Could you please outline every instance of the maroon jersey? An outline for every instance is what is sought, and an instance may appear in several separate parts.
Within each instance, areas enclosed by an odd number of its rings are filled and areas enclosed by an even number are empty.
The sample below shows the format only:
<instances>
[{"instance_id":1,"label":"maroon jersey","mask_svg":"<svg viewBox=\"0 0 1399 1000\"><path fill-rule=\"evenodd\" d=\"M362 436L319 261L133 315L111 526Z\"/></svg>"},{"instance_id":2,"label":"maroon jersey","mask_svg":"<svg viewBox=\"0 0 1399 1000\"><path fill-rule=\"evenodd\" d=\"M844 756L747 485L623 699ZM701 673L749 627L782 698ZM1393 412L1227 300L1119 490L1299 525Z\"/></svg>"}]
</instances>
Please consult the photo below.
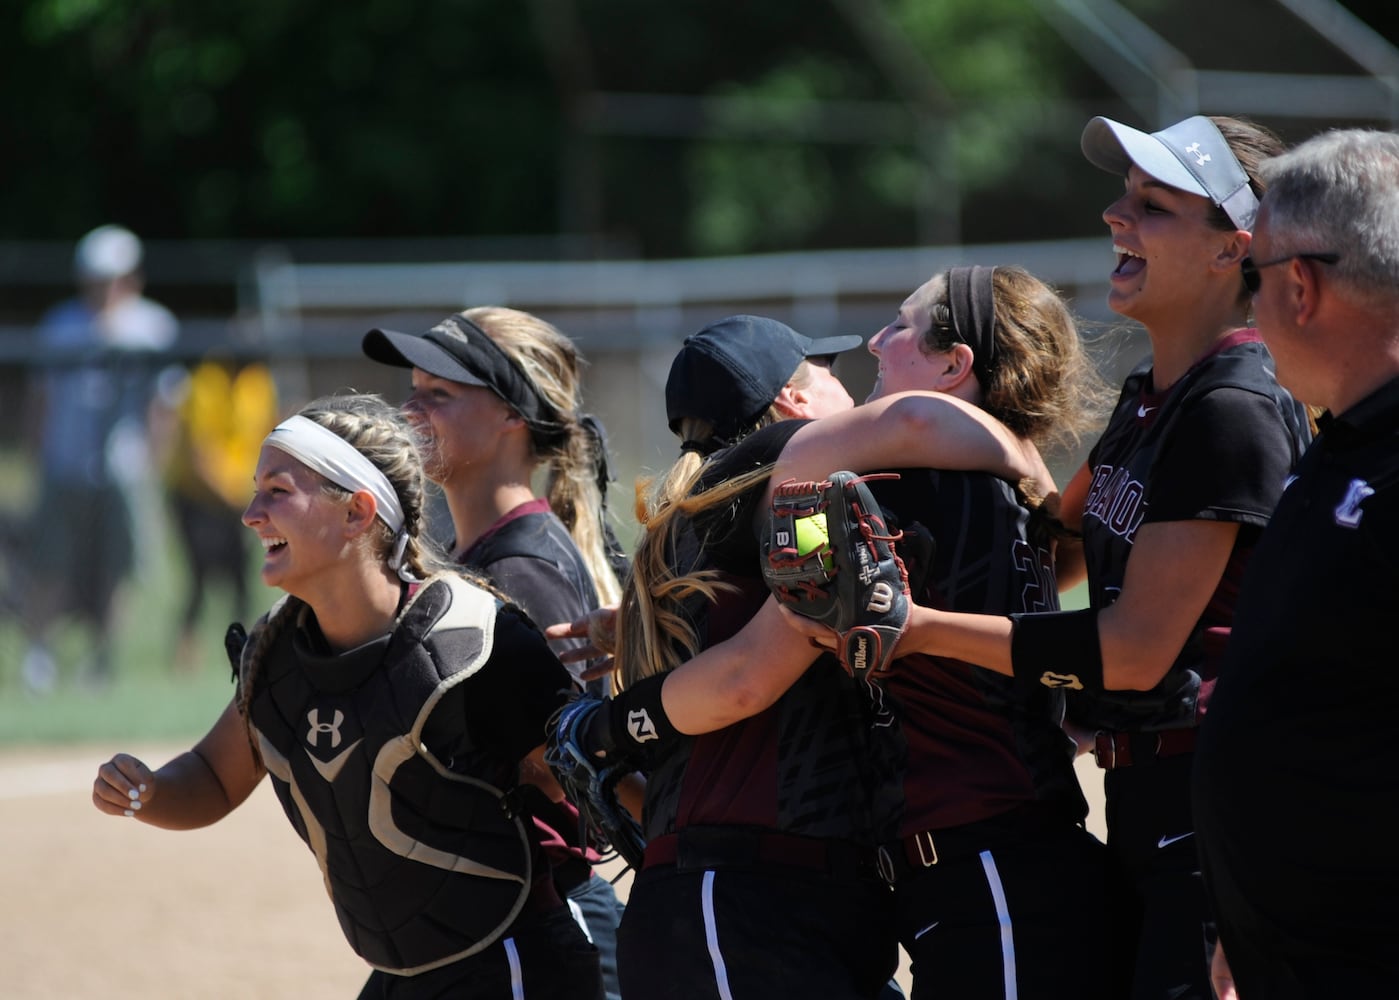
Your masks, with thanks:
<instances>
[{"instance_id":1,"label":"maroon jersey","mask_svg":"<svg viewBox=\"0 0 1399 1000\"><path fill-rule=\"evenodd\" d=\"M868 709L851 680L831 657L823 657L767 711L719 731L683 741L648 776L645 832L650 839L691 826L733 825L764 828L800 835L872 843L880 784L873 776L872 730ZM766 484L759 484L730 506L707 513L690 526L675 555L682 569L716 568L739 590L716 603L696 602L686 609L706 648L739 631L768 596L760 571L757 525ZM704 481L719 482L774 462L802 421L785 421L754 433L737 446L716 455Z\"/></svg>"},{"instance_id":2,"label":"maroon jersey","mask_svg":"<svg viewBox=\"0 0 1399 1000\"><path fill-rule=\"evenodd\" d=\"M885 686L893 700L897 724L884 732L902 766L902 804L895 833L900 836L975 822L1032 801L1056 805L1077 821L1087 813L1072 767L1073 745L1061 728L1064 706L1059 692L1044 687L1027 695L1014 693L1011 678L956 660L919 654L897 660ZM902 545L919 604L944 610L997 614L1058 610L1051 544L1042 526L1019 501L1011 485L988 474L904 469L899 480L872 483L876 497L889 515L910 533L922 526L936 545L929 563L920 566L916 546Z\"/></svg>"}]
</instances>

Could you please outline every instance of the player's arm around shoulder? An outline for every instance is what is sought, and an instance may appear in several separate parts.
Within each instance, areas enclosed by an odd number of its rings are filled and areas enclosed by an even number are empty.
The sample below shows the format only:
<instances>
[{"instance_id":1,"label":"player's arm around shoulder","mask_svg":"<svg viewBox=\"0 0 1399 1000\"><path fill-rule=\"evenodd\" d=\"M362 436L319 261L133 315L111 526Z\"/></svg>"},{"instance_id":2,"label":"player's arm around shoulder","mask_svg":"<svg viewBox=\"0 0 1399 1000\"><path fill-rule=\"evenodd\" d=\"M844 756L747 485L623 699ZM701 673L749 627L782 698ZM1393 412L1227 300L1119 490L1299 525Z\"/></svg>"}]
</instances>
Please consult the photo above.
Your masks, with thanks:
<instances>
[{"instance_id":1,"label":"player's arm around shoulder","mask_svg":"<svg viewBox=\"0 0 1399 1000\"><path fill-rule=\"evenodd\" d=\"M909 392L888 396L815 421L798 430L784 448L770 480L775 485L789 479L820 479L836 469L866 472L878 469L920 467L967 471L984 471L1013 482L1032 478L1046 495L1054 490L1053 480L1034 445L1018 437L983 409L945 393Z\"/></svg>"},{"instance_id":2,"label":"player's arm around shoulder","mask_svg":"<svg viewBox=\"0 0 1399 1000\"><path fill-rule=\"evenodd\" d=\"M235 704L231 702L208 733L192 748L153 772L143 761L122 752L100 766L91 797L96 808L109 815L131 817L157 827L174 830L194 829L218 822L246 800L266 772L253 753L243 719Z\"/></svg>"}]
</instances>

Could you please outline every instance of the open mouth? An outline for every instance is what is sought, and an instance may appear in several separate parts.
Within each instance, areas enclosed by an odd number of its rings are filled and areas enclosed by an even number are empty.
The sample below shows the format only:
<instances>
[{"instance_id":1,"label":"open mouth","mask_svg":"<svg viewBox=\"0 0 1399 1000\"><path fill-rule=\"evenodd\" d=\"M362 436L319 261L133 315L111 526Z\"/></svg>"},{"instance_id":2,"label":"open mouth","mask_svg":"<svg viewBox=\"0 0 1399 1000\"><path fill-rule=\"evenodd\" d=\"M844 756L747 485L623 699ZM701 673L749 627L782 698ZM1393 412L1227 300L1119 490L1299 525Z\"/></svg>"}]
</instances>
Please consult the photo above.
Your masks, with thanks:
<instances>
[{"instance_id":1,"label":"open mouth","mask_svg":"<svg viewBox=\"0 0 1399 1000\"><path fill-rule=\"evenodd\" d=\"M266 554L274 554L285 549L287 544L286 539L274 536L260 536L260 541Z\"/></svg>"},{"instance_id":2,"label":"open mouth","mask_svg":"<svg viewBox=\"0 0 1399 1000\"><path fill-rule=\"evenodd\" d=\"M1120 245L1114 245L1113 250L1118 259L1117 265L1113 272L1113 277L1129 277L1140 273L1146 266L1146 259L1133 251Z\"/></svg>"}]
</instances>

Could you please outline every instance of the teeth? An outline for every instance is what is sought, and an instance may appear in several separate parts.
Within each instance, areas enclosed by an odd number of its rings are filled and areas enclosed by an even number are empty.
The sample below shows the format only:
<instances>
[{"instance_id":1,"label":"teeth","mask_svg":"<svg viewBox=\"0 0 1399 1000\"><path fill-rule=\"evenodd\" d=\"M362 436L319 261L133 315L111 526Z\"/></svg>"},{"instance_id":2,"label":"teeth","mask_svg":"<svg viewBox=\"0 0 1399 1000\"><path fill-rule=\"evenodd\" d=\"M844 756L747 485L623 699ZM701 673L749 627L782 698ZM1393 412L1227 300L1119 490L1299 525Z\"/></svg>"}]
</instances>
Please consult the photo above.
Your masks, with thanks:
<instances>
[{"instance_id":1,"label":"teeth","mask_svg":"<svg viewBox=\"0 0 1399 1000\"><path fill-rule=\"evenodd\" d=\"M260 541L265 551L286 544L286 539L279 537L273 537L261 536Z\"/></svg>"},{"instance_id":2,"label":"teeth","mask_svg":"<svg viewBox=\"0 0 1399 1000\"><path fill-rule=\"evenodd\" d=\"M1113 252L1116 254L1145 259L1142 255L1135 252L1123 246L1114 244L1113 247Z\"/></svg>"}]
</instances>

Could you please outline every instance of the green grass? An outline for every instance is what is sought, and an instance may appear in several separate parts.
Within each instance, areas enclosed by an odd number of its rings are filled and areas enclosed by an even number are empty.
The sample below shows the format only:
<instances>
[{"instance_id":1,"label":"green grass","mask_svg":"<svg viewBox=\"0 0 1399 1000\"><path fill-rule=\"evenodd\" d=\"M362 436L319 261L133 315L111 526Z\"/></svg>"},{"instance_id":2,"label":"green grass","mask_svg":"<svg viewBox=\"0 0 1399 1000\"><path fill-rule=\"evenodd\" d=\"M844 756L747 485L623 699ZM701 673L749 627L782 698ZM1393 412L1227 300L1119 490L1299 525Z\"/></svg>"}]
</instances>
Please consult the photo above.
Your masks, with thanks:
<instances>
[{"instance_id":1,"label":"green grass","mask_svg":"<svg viewBox=\"0 0 1399 1000\"><path fill-rule=\"evenodd\" d=\"M19 672L27 644L22 621L0 614L0 746L64 743L93 740L194 740L211 726L234 692L221 638L235 614L229 589L222 582L210 587L189 662L177 663L178 622L187 576L178 539L163 525L140 573L123 587L111 682L101 688L84 679L84 665L91 653L91 637L85 628L59 621L51 632L51 647L60 668L56 690L40 696L27 691ZM252 583L252 608L236 615L242 619L269 606L278 595L258 582ZM14 519L19 508L10 501L25 493L11 484L0 504L0 513ZM0 466L10 484L27 469L0 454Z\"/></svg>"}]
</instances>

